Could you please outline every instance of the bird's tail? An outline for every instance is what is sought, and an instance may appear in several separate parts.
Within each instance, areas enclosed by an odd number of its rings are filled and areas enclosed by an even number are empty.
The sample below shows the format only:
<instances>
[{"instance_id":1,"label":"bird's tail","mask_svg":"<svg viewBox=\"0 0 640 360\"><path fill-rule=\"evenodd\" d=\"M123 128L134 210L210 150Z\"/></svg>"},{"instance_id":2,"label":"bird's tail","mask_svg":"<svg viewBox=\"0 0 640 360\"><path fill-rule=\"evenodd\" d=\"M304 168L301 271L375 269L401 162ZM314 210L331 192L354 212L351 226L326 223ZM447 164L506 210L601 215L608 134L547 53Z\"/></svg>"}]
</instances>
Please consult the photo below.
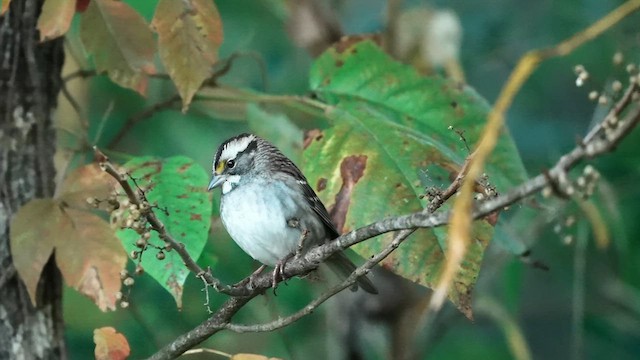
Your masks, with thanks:
<instances>
[{"instance_id":1,"label":"bird's tail","mask_svg":"<svg viewBox=\"0 0 640 360\"><path fill-rule=\"evenodd\" d=\"M342 251L333 255L326 260L328 266L339 278L344 279L351 275L351 274L356 268L355 264L350 261ZM376 288L370 280L366 276L362 276L357 279L356 285L361 288L365 291L371 294L379 294Z\"/></svg>"}]
</instances>

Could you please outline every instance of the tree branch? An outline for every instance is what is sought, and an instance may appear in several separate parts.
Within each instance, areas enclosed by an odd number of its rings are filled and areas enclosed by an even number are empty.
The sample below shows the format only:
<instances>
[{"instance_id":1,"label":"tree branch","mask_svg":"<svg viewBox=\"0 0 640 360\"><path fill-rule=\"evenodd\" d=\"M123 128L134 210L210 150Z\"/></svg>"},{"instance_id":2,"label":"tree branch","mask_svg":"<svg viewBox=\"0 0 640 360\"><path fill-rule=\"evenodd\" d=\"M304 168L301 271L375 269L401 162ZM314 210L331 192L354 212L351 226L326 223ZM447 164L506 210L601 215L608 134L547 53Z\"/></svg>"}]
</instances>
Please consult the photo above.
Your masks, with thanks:
<instances>
[{"instance_id":1,"label":"tree branch","mask_svg":"<svg viewBox=\"0 0 640 360\"><path fill-rule=\"evenodd\" d=\"M185 248L184 244L177 241L172 235L168 233L165 226L159 219L151 207L147 206L148 211L143 214L154 231L158 233L159 237L169 245L176 251L184 262L186 267L196 275L206 281L209 286L211 286L218 291L232 295L238 295L232 288L224 284L218 279L212 276L211 272L203 270L188 253ZM134 190L128 180L127 175L120 173L110 161L107 156L94 146L94 150L96 159L103 170L117 181L125 193L130 202L141 209L141 205L146 202L144 196Z\"/></svg>"},{"instance_id":2,"label":"tree branch","mask_svg":"<svg viewBox=\"0 0 640 360\"><path fill-rule=\"evenodd\" d=\"M373 257L360 266L356 268L353 273L339 284L326 291L317 298L312 301L302 309L295 313L286 317L278 319L274 321L263 324L248 325L230 324L226 324L225 328L232 331L240 333L249 332L266 332L276 330L286 326L313 312L317 307L333 296L356 283L359 277L366 275L373 267L383 260L400 245L400 243L415 231L415 229L401 230L390 243L386 246L384 250Z\"/></svg>"},{"instance_id":3,"label":"tree branch","mask_svg":"<svg viewBox=\"0 0 640 360\"><path fill-rule=\"evenodd\" d=\"M129 117L126 122L123 126L109 143L108 147L111 148L118 144L122 139L135 125L141 121L146 119L163 110L169 109L181 101L180 95L174 94L166 99L155 104L148 108Z\"/></svg>"}]
</instances>

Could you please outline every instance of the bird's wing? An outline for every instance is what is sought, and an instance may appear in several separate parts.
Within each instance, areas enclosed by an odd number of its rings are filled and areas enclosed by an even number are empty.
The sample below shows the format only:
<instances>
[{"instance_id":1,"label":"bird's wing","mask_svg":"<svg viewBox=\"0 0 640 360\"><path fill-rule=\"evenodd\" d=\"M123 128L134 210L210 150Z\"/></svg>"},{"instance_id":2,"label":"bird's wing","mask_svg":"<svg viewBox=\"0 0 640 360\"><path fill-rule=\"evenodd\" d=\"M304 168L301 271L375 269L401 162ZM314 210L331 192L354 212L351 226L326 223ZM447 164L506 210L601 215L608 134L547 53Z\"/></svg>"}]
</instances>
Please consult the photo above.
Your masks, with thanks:
<instances>
[{"instance_id":1,"label":"bird's wing","mask_svg":"<svg viewBox=\"0 0 640 360\"><path fill-rule=\"evenodd\" d=\"M334 239L341 235L338 232L329 215L327 210L322 202L308 183L304 177L303 178L301 178L305 180L298 180L298 184L302 187L303 192L305 195L310 206L314 211L321 219L327 230L327 235L330 239Z\"/></svg>"}]
</instances>

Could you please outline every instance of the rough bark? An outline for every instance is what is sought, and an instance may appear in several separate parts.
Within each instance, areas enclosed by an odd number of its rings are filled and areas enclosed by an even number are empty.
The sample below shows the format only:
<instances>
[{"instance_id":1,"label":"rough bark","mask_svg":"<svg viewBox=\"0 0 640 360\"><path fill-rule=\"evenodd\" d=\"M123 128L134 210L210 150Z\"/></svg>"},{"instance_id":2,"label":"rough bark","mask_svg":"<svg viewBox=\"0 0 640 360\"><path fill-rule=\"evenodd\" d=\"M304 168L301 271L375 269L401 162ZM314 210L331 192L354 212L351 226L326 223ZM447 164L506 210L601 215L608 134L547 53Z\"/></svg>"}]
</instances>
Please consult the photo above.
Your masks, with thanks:
<instances>
[{"instance_id":1,"label":"rough bark","mask_svg":"<svg viewBox=\"0 0 640 360\"><path fill-rule=\"evenodd\" d=\"M12 264L9 246L9 228L12 215L25 203L34 198L53 196L55 171L53 165L55 138L51 117L61 83L60 76L63 59L62 39L39 44L36 23L43 0L13 0L7 13L0 18L0 359L53 359L65 357L62 327L62 291L60 275L51 258L45 269L38 288L38 307L32 306L28 295Z\"/></svg>"}]
</instances>

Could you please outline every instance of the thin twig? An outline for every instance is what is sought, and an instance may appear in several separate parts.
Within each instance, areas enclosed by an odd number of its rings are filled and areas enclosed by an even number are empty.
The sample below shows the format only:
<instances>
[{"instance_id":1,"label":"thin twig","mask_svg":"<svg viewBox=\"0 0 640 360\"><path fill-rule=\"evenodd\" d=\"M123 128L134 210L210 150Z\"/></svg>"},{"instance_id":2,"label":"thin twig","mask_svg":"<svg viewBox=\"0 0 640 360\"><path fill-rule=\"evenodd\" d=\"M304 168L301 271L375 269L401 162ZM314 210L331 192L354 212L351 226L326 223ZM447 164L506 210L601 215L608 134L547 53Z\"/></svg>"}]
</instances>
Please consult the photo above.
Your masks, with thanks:
<instances>
[{"instance_id":1,"label":"thin twig","mask_svg":"<svg viewBox=\"0 0 640 360\"><path fill-rule=\"evenodd\" d=\"M64 83L68 82L77 78L86 78L94 76L98 75L96 74L98 73L94 70L86 70L80 69L80 70L73 72L62 77L62 82Z\"/></svg>"},{"instance_id":2,"label":"thin twig","mask_svg":"<svg viewBox=\"0 0 640 360\"><path fill-rule=\"evenodd\" d=\"M68 89L66 85L66 82L62 81L61 84L61 91L64 96L74 110L78 116L78 118L82 127L85 132L88 131L89 125L88 121L86 117L83 113L80 105L73 96Z\"/></svg>"},{"instance_id":3,"label":"thin twig","mask_svg":"<svg viewBox=\"0 0 640 360\"><path fill-rule=\"evenodd\" d=\"M429 213L433 213L439 208L452 196L457 192L468 170L471 161L473 157L473 154L470 154L465 160L455 179L451 183L444 191L434 197L429 203L426 209Z\"/></svg>"},{"instance_id":4,"label":"thin twig","mask_svg":"<svg viewBox=\"0 0 640 360\"><path fill-rule=\"evenodd\" d=\"M228 57L217 62L215 66L214 74L202 84L205 86L210 86L214 87L218 86L217 81L219 78L227 74L231 69L234 62L240 58L245 57L255 60L258 65L260 72L260 76L262 84L262 91L267 91L268 87L266 63L265 63L264 59L260 53L255 51L236 51Z\"/></svg>"},{"instance_id":5,"label":"thin twig","mask_svg":"<svg viewBox=\"0 0 640 360\"><path fill-rule=\"evenodd\" d=\"M223 293L234 294L233 290L229 286L225 285L218 279L212 276L211 273L202 269L188 253L183 243L178 242L174 237L167 232L165 226L156 215L151 207L144 215L154 231L156 231L161 239L170 245L179 255L184 262L186 267L195 274L205 280L211 286L218 291ZM117 181L131 203L135 205L139 208L143 201L137 192L133 189L128 181L129 179L127 175L119 172L109 160L107 156L95 147L94 148L96 158L103 170Z\"/></svg>"},{"instance_id":6,"label":"thin twig","mask_svg":"<svg viewBox=\"0 0 640 360\"><path fill-rule=\"evenodd\" d=\"M602 124L606 121L608 121L613 118L618 118L631 101L634 93L638 90L638 84L634 81L627 89L622 97L611 109L605 118L604 121L598 122L597 126L594 126L588 134L584 137L583 142L587 143L591 141L591 139L602 131Z\"/></svg>"},{"instance_id":7,"label":"thin twig","mask_svg":"<svg viewBox=\"0 0 640 360\"><path fill-rule=\"evenodd\" d=\"M148 108L129 117L124 125L118 132L108 145L109 148L111 148L118 144L127 133L129 131L139 122L152 116L156 113L160 111L168 109L175 105L180 103L181 99L179 94L175 94L170 97L164 100L159 102Z\"/></svg>"},{"instance_id":8,"label":"thin twig","mask_svg":"<svg viewBox=\"0 0 640 360\"><path fill-rule=\"evenodd\" d=\"M291 315L263 324L244 325L227 323L225 329L240 333L249 332L266 332L276 330L286 326L313 312L319 306L327 300L343 290L350 287L357 282L358 278L365 275L376 265L387 257L392 252L409 236L416 230L414 229L400 230L392 241L379 253L354 270L351 275L344 280L339 284L331 288L309 303L302 309Z\"/></svg>"},{"instance_id":9,"label":"thin twig","mask_svg":"<svg viewBox=\"0 0 640 360\"><path fill-rule=\"evenodd\" d=\"M139 122L148 118L160 111L168 109L175 105L180 103L181 99L180 94L175 94L165 100L155 104L148 108L128 118L126 122L113 139L108 146L109 148L113 147L120 142L125 135ZM234 61L238 58L243 56L258 57L253 53L234 53L227 58L219 61L215 64L219 67L214 70L212 75L202 84L204 86L218 87L217 83L218 79L230 71ZM169 75L165 74L150 74L149 77L163 79L170 79ZM262 72L263 86L266 87L266 78ZM261 71L266 71L264 66L261 66ZM80 74L89 74L85 72Z\"/></svg>"},{"instance_id":10,"label":"thin twig","mask_svg":"<svg viewBox=\"0 0 640 360\"><path fill-rule=\"evenodd\" d=\"M204 287L202 290L205 294L205 301L204 305L207 310L208 314L213 314L213 311L211 310L210 303L209 288L210 286L204 276L204 273L201 273L196 276L203 281ZM210 268L207 268L206 274L207 273L211 274Z\"/></svg>"}]
</instances>

